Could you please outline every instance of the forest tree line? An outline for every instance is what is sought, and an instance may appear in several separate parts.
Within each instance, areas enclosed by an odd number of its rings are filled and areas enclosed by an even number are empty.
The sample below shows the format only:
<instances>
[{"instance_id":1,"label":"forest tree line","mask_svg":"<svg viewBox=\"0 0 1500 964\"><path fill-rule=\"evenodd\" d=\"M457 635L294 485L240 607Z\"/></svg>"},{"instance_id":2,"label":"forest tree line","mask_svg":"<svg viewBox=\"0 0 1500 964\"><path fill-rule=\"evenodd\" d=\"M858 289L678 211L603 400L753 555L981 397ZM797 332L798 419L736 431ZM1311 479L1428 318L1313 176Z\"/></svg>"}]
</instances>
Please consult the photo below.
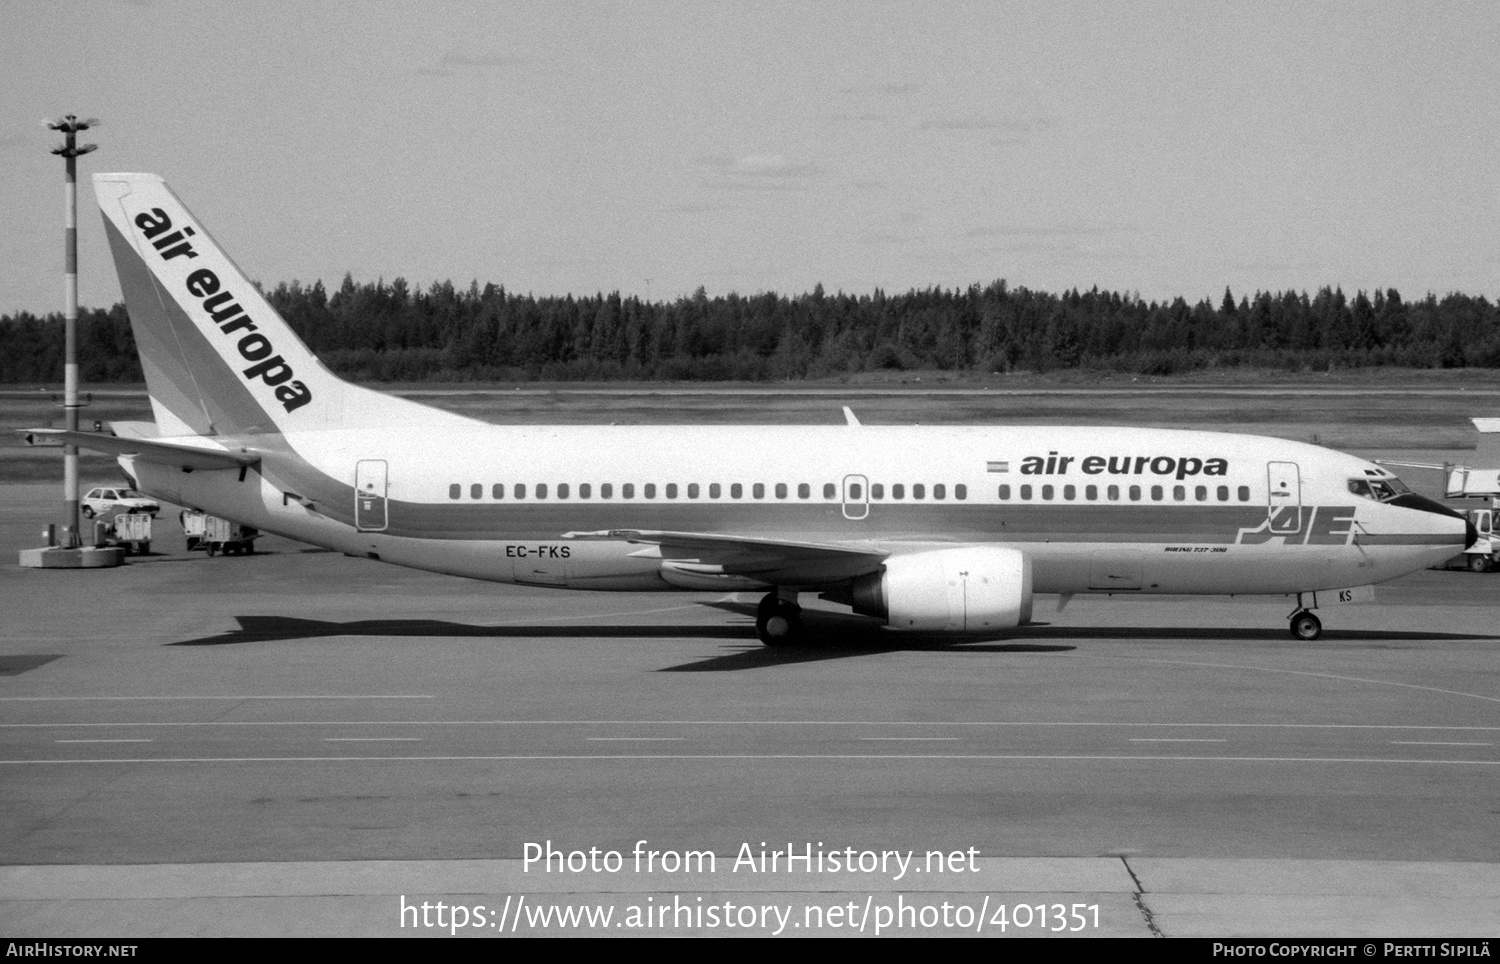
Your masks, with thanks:
<instances>
[{"instance_id":1,"label":"forest tree line","mask_svg":"<svg viewBox=\"0 0 1500 964\"><path fill-rule=\"evenodd\" d=\"M777 380L829 377L874 370L936 370L962 372L1051 371L1082 368L1158 376L1210 368L1252 367L1294 370L1381 366L1420 368L1500 367L1500 308L1483 297L1453 294L1407 302L1393 289L1348 297L1339 289L1234 296L1227 288L1221 302L1145 301L1134 295L1092 290L1055 294L997 283L960 290L928 289L895 294L826 294L820 285L810 294L696 295L668 302L649 302L615 293L581 297L520 295L493 284L411 286L402 279L359 284L347 275L338 290L295 282L278 284L265 295L303 340L338 374L357 381ZM62 315L0 315L0 383L35 383L61 380L63 345ZM123 303L80 312L80 378L90 384L143 381Z\"/></svg>"}]
</instances>

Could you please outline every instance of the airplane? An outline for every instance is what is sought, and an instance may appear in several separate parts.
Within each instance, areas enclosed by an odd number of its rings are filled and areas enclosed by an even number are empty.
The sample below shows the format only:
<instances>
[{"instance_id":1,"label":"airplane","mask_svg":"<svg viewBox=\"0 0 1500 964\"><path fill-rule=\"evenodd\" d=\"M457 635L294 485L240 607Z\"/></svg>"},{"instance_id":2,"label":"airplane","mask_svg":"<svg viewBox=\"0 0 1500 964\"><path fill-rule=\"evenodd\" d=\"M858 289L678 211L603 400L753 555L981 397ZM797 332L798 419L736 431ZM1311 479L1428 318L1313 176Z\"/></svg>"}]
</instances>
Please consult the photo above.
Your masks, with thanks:
<instances>
[{"instance_id":1,"label":"airplane","mask_svg":"<svg viewBox=\"0 0 1500 964\"><path fill-rule=\"evenodd\" d=\"M798 598L810 592L903 631L995 635L1030 623L1035 594L1297 595L1290 632L1303 641L1320 636L1319 601L1373 598L1371 585L1440 563L1475 541L1475 532L1458 513L1410 491L1381 465L1320 447L1276 438L1193 431L1114 427L891 427L862 425L846 408L846 424L820 426L497 426L342 381L314 356L161 178L151 174L94 174L95 189L147 383L154 423L115 423L115 435L28 430L115 455L133 486L150 496L354 556L481 580L585 590L761 591L755 633L770 647L805 641Z\"/></svg>"}]
</instances>

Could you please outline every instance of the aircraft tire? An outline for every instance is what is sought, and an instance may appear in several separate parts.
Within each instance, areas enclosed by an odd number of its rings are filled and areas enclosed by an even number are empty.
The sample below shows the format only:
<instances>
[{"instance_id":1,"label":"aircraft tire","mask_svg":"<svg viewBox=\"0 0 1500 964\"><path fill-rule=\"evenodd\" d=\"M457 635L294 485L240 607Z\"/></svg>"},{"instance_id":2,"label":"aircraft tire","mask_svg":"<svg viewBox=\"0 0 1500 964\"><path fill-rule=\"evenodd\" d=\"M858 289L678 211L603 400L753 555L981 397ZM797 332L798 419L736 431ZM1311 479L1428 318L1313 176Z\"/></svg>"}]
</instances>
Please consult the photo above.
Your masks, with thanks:
<instances>
[{"instance_id":1,"label":"aircraft tire","mask_svg":"<svg viewBox=\"0 0 1500 964\"><path fill-rule=\"evenodd\" d=\"M781 647L799 643L801 622L800 617L800 606L780 600L774 592L765 597L757 607L756 630L758 638L768 647Z\"/></svg>"},{"instance_id":2,"label":"aircraft tire","mask_svg":"<svg viewBox=\"0 0 1500 964\"><path fill-rule=\"evenodd\" d=\"M1481 573L1489 572L1492 567L1491 563L1488 557L1482 554L1471 554L1468 560L1468 567L1472 572Z\"/></svg>"},{"instance_id":3,"label":"aircraft tire","mask_svg":"<svg viewBox=\"0 0 1500 964\"><path fill-rule=\"evenodd\" d=\"M1298 640L1309 641L1315 640L1320 637L1322 630L1321 622L1315 614L1304 610L1293 615L1291 619L1290 628L1292 636Z\"/></svg>"}]
</instances>

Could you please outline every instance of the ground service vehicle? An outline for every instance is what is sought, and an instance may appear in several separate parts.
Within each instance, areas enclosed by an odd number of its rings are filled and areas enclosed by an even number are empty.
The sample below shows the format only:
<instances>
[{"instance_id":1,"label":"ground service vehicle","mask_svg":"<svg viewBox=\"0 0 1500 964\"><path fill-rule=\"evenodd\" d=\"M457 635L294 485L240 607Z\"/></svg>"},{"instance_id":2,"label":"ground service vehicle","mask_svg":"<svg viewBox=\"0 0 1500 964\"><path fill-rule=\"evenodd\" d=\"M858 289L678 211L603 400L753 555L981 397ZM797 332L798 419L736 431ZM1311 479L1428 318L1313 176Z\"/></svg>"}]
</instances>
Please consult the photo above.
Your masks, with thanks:
<instances>
[{"instance_id":1,"label":"ground service vehicle","mask_svg":"<svg viewBox=\"0 0 1500 964\"><path fill-rule=\"evenodd\" d=\"M160 502L144 497L134 489L119 487L95 487L87 492L81 501L81 514L86 518L105 517L114 509L134 513L144 513L154 517L160 512Z\"/></svg>"},{"instance_id":2,"label":"ground service vehicle","mask_svg":"<svg viewBox=\"0 0 1500 964\"><path fill-rule=\"evenodd\" d=\"M254 539L259 538L259 532L253 528L195 510L185 510L180 517L183 527L188 551L203 549L211 556L219 552L229 554L254 553Z\"/></svg>"}]
</instances>

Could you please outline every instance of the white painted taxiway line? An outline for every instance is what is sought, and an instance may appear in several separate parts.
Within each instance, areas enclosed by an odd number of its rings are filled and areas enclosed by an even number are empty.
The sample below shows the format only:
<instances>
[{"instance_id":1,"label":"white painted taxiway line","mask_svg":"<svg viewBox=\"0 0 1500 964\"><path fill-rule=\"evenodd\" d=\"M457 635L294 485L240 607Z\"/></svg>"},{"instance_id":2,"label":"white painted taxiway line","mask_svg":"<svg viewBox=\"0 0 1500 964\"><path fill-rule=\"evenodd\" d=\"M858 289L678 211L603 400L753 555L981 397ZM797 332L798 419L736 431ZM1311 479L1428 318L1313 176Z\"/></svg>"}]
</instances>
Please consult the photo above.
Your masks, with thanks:
<instances>
[{"instance_id":1,"label":"white painted taxiway line","mask_svg":"<svg viewBox=\"0 0 1500 964\"><path fill-rule=\"evenodd\" d=\"M358 737L354 738L324 738L324 742L422 742L421 738L379 737Z\"/></svg>"},{"instance_id":2,"label":"white painted taxiway line","mask_svg":"<svg viewBox=\"0 0 1500 964\"><path fill-rule=\"evenodd\" d=\"M91 744L108 743L112 744L125 743L147 743L154 742L150 739L58 739L53 742L65 744Z\"/></svg>"},{"instance_id":3,"label":"white painted taxiway line","mask_svg":"<svg viewBox=\"0 0 1500 964\"><path fill-rule=\"evenodd\" d=\"M955 737L860 737L859 739L863 741L920 742L942 742L944 741L955 742L959 741L963 738Z\"/></svg>"},{"instance_id":4,"label":"white painted taxiway line","mask_svg":"<svg viewBox=\"0 0 1500 964\"><path fill-rule=\"evenodd\" d=\"M1336 764L1489 766L1500 767L1500 760L1478 760L1354 757L1267 757L1107 754L905 754L874 752L835 754L535 754L483 755L268 757L182 757L90 759L0 759L0 765L87 765L274 763L386 762L399 763L503 762L674 761L858 761L1131 762Z\"/></svg>"},{"instance_id":5,"label":"white painted taxiway line","mask_svg":"<svg viewBox=\"0 0 1500 964\"><path fill-rule=\"evenodd\" d=\"M1445 746L1491 746L1495 744L1485 742L1451 742L1429 741L1389 741L1391 745Z\"/></svg>"},{"instance_id":6,"label":"white painted taxiway line","mask_svg":"<svg viewBox=\"0 0 1500 964\"><path fill-rule=\"evenodd\" d=\"M1184 660L1114 655L1074 654L1072 658L1081 659L1124 661L1134 663L1147 663L1250 672L1279 674L1335 680L1341 682L1408 689L1444 695L1476 699L1500 704L1500 697L1388 680L1383 680L1304 670Z\"/></svg>"},{"instance_id":7,"label":"white painted taxiway line","mask_svg":"<svg viewBox=\"0 0 1500 964\"><path fill-rule=\"evenodd\" d=\"M1227 739L1221 738L1130 738L1129 742L1168 743L1223 743L1228 742Z\"/></svg>"},{"instance_id":8,"label":"white painted taxiway line","mask_svg":"<svg viewBox=\"0 0 1500 964\"><path fill-rule=\"evenodd\" d=\"M730 726L738 728L758 726L837 727L856 726L929 728L1071 728L1104 727L1114 729L1222 729L1369 730L1469 733L1500 733L1500 726L1458 725L1267 723L1034 721L912 721L890 720L670 720L612 720L608 719L538 720L511 719L451 720L255 720L72 722L0 722L0 728L93 727L175 727L356 726L613 726L617 727ZM341 699L374 698L428 699L433 697L337 697ZM266 697L226 697L223 699L270 699Z\"/></svg>"},{"instance_id":9,"label":"white painted taxiway line","mask_svg":"<svg viewBox=\"0 0 1500 964\"><path fill-rule=\"evenodd\" d=\"M584 738L588 741L603 742L667 742L684 741L686 737L648 737L626 736L624 737L590 737Z\"/></svg>"},{"instance_id":10,"label":"white painted taxiway line","mask_svg":"<svg viewBox=\"0 0 1500 964\"><path fill-rule=\"evenodd\" d=\"M408 699L434 699L433 695L367 694L257 695L151 696L26 696L0 697L0 702L60 702L83 701L199 701L314 700Z\"/></svg>"}]
</instances>

